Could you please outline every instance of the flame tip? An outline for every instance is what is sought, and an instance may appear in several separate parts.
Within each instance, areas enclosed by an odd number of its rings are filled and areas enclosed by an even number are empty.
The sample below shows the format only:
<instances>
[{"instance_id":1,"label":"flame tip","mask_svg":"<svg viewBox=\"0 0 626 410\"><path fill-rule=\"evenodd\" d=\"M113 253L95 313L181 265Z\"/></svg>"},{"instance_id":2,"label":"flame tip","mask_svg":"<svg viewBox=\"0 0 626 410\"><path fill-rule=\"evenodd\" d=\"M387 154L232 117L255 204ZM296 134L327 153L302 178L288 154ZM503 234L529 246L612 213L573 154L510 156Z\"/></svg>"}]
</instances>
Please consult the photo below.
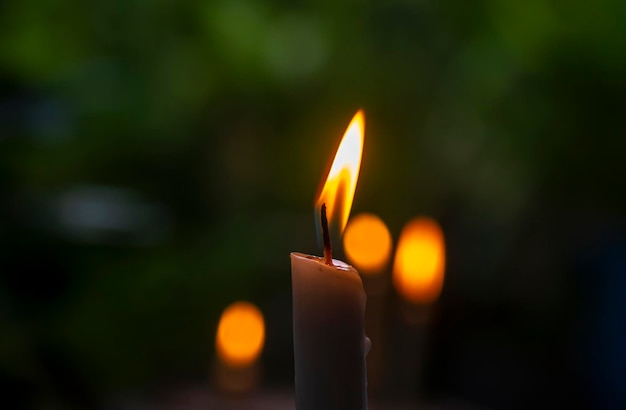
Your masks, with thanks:
<instances>
[{"instance_id":1,"label":"flame tip","mask_svg":"<svg viewBox=\"0 0 626 410\"><path fill-rule=\"evenodd\" d=\"M348 219L355 191L361 162L364 138L364 111L360 108L354 115L345 131L338 148L327 178L317 202L318 206L326 202L328 218L333 219L338 217L339 231L343 232Z\"/></svg>"},{"instance_id":2,"label":"flame tip","mask_svg":"<svg viewBox=\"0 0 626 410\"><path fill-rule=\"evenodd\" d=\"M354 115L352 121L356 121L362 126L364 125L365 121L365 113L363 109L358 109L356 113Z\"/></svg>"}]
</instances>

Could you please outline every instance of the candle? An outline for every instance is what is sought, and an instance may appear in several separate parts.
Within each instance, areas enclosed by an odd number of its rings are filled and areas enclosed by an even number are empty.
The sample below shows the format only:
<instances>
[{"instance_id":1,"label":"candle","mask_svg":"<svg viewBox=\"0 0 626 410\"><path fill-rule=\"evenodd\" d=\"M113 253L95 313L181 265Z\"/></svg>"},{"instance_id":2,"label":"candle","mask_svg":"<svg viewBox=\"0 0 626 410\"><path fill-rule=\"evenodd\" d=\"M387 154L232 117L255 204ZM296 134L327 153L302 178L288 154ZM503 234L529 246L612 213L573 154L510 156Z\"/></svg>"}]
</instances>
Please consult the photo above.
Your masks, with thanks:
<instances>
[{"instance_id":1,"label":"candle","mask_svg":"<svg viewBox=\"0 0 626 410\"><path fill-rule=\"evenodd\" d=\"M367 391L365 356L370 346L364 332L364 316L366 297L361 279L356 269L341 261L332 258L328 220L336 221L341 233L348 219L360 166L364 131L364 116L360 110L353 118L344 135L316 205L320 212L320 219L324 241L324 258L295 252L291 254L296 403L297 410L356 410L367 409Z\"/></svg>"},{"instance_id":2,"label":"candle","mask_svg":"<svg viewBox=\"0 0 626 410\"><path fill-rule=\"evenodd\" d=\"M225 392L241 394L252 390L257 384L259 380L259 369L258 358L262 351L265 339L265 326L263 316L260 310L254 304L244 301L238 301L227 307L222 314L218 326L215 339L217 359L214 369L214 377L219 388Z\"/></svg>"},{"instance_id":3,"label":"candle","mask_svg":"<svg viewBox=\"0 0 626 410\"><path fill-rule=\"evenodd\" d=\"M370 338L376 341L367 355L368 391L370 395L380 393L385 380L384 376L386 361L385 347L386 339L385 329L386 323L385 317L387 311L390 280L387 268L393 247L391 234L383 220L375 214L363 213L351 217L345 229L343 236L344 249L347 259L363 273L363 281L368 303L365 315L365 329Z\"/></svg>"},{"instance_id":4,"label":"candle","mask_svg":"<svg viewBox=\"0 0 626 410\"><path fill-rule=\"evenodd\" d=\"M435 220L427 217L418 217L408 222L403 229L398 242L393 268L393 283L402 299L398 301L399 316L392 326L393 333L390 362L396 379L390 389L394 396L418 401L422 399L424 370L428 358L429 336L429 324L433 311L433 306L442 291L445 266L445 247L443 231Z\"/></svg>"}]
</instances>

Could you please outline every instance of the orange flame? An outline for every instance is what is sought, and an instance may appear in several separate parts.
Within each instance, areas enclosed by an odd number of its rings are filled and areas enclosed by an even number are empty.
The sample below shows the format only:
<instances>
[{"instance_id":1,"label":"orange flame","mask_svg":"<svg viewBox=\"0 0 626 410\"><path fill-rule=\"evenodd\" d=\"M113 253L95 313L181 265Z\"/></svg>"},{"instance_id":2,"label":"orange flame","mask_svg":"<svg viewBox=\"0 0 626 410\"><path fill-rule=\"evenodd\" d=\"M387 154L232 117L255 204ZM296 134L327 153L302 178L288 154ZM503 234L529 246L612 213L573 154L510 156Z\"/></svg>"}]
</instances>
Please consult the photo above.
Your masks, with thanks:
<instances>
[{"instance_id":1,"label":"orange flame","mask_svg":"<svg viewBox=\"0 0 626 410\"><path fill-rule=\"evenodd\" d=\"M239 301L232 304L224 310L219 323L216 338L216 347L219 358L225 363L234 367L244 367L249 365L254 362L261 352L264 344L265 334L265 328L263 316L256 306L248 302Z\"/></svg>"},{"instance_id":2,"label":"orange flame","mask_svg":"<svg viewBox=\"0 0 626 410\"><path fill-rule=\"evenodd\" d=\"M380 273L384 269L388 262L391 251L392 241L390 233L384 222L377 216L372 214L362 213L350 219L345 231L343 238L344 247L346 255L351 262L363 273L372 274Z\"/></svg>"},{"instance_id":3,"label":"orange flame","mask_svg":"<svg viewBox=\"0 0 626 410\"><path fill-rule=\"evenodd\" d=\"M317 202L318 209L325 202L327 209L328 220L338 219L339 231L343 232L349 216L353 200L360 167L363 147L365 122L363 110L359 110L354 116L344 134L334 159L327 178Z\"/></svg>"},{"instance_id":4,"label":"orange flame","mask_svg":"<svg viewBox=\"0 0 626 410\"><path fill-rule=\"evenodd\" d=\"M422 217L412 220L404 227L399 240L394 263L393 280L395 287L404 298L415 303L431 303L437 299L441 291L444 277L445 259L445 248L443 232L437 222L429 218Z\"/></svg>"}]
</instances>

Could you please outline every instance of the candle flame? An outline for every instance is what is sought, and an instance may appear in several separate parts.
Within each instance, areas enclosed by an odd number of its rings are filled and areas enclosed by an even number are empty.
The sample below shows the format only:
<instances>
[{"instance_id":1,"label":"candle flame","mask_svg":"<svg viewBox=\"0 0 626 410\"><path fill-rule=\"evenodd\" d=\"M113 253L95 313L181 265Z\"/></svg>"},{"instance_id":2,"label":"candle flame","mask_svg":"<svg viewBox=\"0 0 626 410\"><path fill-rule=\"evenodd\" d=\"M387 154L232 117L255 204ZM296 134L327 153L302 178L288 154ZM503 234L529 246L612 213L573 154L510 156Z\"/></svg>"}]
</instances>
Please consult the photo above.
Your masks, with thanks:
<instances>
[{"instance_id":1,"label":"candle flame","mask_svg":"<svg viewBox=\"0 0 626 410\"><path fill-rule=\"evenodd\" d=\"M391 252L392 244L392 240L390 232L384 222L377 216L373 214L363 213L351 218L345 230L343 238L344 247L346 255L351 262L362 272L368 274L375 274L380 273L387 266Z\"/></svg>"},{"instance_id":2,"label":"candle flame","mask_svg":"<svg viewBox=\"0 0 626 410\"><path fill-rule=\"evenodd\" d=\"M421 217L411 221L404 227L399 240L394 263L393 274L393 283L400 294L406 299L415 303L431 303L437 299L441 291L444 277L445 259L445 248L443 232L435 220L429 218Z\"/></svg>"},{"instance_id":3,"label":"candle flame","mask_svg":"<svg viewBox=\"0 0 626 410\"><path fill-rule=\"evenodd\" d=\"M265 328L263 316L259 309L254 305L248 302L239 301L232 304L226 308L222 314L218 327L216 338L216 347L219 358L225 363L234 367L244 367L253 363L261 352L264 344L265 334Z\"/></svg>"},{"instance_id":4,"label":"candle flame","mask_svg":"<svg viewBox=\"0 0 626 410\"><path fill-rule=\"evenodd\" d=\"M360 167L363 147L365 120L363 111L359 110L353 117L344 134L335 156L327 178L316 204L317 208L326 203L328 220L336 220L342 233L348 220L353 200Z\"/></svg>"}]
</instances>

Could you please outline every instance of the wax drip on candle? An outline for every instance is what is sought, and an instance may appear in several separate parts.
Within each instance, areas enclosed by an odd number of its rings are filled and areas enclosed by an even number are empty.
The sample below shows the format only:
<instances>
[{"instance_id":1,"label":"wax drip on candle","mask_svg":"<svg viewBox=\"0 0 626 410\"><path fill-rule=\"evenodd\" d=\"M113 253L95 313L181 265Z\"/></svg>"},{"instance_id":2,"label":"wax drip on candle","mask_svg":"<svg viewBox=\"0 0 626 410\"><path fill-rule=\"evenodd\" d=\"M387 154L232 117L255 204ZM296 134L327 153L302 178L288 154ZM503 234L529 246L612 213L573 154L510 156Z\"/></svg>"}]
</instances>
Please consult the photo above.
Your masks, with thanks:
<instances>
[{"instance_id":1,"label":"wax drip on candle","mask_svg":"<svg viewBox=\"0 0 626 410\"><path fill-rule=\"evenodd\" d=\"M332 258L332 251L328 223L326 212L326 205L324 202L321 206L321 219L323 239L324 255L324 260L327 265L333 265Z\"/></svg>"}]
</instances>

